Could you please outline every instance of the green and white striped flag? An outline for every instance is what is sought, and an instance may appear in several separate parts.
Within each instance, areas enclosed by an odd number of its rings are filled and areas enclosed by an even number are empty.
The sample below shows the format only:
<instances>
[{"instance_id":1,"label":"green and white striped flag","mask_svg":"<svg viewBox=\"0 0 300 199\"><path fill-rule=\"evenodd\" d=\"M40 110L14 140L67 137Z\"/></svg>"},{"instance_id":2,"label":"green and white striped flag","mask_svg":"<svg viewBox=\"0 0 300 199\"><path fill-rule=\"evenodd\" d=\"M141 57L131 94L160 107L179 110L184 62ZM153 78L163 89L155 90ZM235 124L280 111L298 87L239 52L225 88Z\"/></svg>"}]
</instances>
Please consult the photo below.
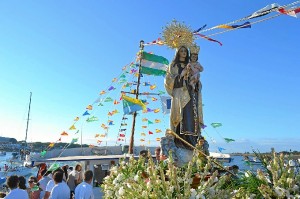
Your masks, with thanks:
<instances>
[{"instance_id":1,"label":"green and white striped flag","mask_svg":"<svg viewBox=\"0 0 300 199\"><path fill-rule=\"evenodd\" d=\"M143 52L142 61L141 73L151 75L160 76L164 76L166 73L167 68L169 64L169 61L165 58L161 56L156 55L145 52Z\"/></svg>"}]
</instances>

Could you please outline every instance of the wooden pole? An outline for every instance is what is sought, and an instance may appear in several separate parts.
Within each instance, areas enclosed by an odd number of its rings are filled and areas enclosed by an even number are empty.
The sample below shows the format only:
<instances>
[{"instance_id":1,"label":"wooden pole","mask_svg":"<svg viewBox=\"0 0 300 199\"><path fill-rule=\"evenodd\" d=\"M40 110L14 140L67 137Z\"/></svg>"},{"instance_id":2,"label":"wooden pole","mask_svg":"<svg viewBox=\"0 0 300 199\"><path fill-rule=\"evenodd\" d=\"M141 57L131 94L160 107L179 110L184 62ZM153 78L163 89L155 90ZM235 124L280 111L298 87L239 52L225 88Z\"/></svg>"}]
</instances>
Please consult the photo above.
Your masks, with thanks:
<instances>
[{"instance_id":1,"label":"wooden pole","mask_svg":"<svg viewBox=\"0 0 300 199\"><path fill-rule=\"evenodd\" d=\"M173 131L169 130L169 131L172 135L178 139L179 139L186 144L195 150L196 150L207 159L208 159L208 156L200 150L195 147L185 140L183 139L175 133ZM230 171L224 167L219 163L213 159L211 159L213 163L214 163L221 168L233 175L236 176L236 174Z\"/></svg>"},{"instance_id":2,"label":"wooden pole","mask_svg":"<svg viewBox=\"0 0 300 199\"><path fill-rule=\"evenodd\" d=\"M140 47L139 45L140 49L140 58L139 63L138 76L137 87L135 92L136 96L136 99L138 99L139 95L139 90L141 74L140 75L141 69L142 59L142 55L144 47L144 42L142 39L140 42ZM131 134L129 148L128 152L129 154L133 154L134 140L135 126L137 113L135 111L133 114L133 118Z\"/></svg>"}]
</instances>

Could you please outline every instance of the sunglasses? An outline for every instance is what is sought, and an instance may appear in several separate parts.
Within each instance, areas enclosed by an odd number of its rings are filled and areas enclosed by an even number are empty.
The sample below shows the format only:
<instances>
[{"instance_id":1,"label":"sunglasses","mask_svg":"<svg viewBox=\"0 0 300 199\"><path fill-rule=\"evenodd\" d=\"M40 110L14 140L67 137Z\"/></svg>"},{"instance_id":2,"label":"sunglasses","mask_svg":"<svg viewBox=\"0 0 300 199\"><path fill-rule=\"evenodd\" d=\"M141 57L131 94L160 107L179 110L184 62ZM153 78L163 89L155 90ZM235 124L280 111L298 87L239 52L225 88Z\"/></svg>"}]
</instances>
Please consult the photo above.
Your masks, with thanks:
<instances>
[{"instance_id":1,"label":"sunglasses","mask_svg":"<svg viewBox=\"0 0 300 199\"><path fill-rule=\"evenodd\" d=\"M34 183L34 181L28 181L28 183Z\"/></svg>"}]
</instances>

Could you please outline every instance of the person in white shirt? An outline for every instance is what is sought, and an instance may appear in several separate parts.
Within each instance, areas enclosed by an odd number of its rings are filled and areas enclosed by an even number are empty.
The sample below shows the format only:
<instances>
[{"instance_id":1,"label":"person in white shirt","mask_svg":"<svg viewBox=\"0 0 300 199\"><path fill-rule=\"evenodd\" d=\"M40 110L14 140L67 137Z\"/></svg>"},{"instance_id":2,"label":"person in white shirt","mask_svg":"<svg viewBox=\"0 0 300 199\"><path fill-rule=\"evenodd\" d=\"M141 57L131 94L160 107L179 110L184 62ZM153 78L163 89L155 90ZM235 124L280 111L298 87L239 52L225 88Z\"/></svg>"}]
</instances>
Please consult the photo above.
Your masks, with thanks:
<instances>
[{"instance_id":1,"label":"person in white shirt","mask_svg":"<svg viewBox=\"0 0 300 199\"><path fill-rule=\"evenodd\" d=\"M67 183L70 189L70 193L71 197L69 198L72 198L72 196L74 193L76 186L82 182L82 176L81 172L82 168L80 164L78 164L75 166L75 170L72 171L68 176Z\"/></svg>"},{"instance_id":2,"label":"person in white shirt","mask_svg":"<svg viewBox=\"0 0 300 199\"><path fill-rule=\"evenodd\" d=\"M81 183L76 187L75 192L75 199L94 199L93 188L91 184L93 179L93 172L91 170L87 170L84 174L84 182Z\"/></svg>"},{"instance_id":3,"label":"person in white shirt","mask_svg":"<svg viewBox=\"0 0 300 199\"><path fill-rule=\"evenodd\" d=\"M10 190L10 192L6 195L5 199L29 199L29 197L27 191L18 188L18 186L19 180L17 175L13 175L8 177L6 183L8 187Z\"/></svg>"},{"instance_id":4,"label":"person in white shirt","mask_svg":"<svg viewBox=\"0 0 300 199\"><path fill-rule=\"evenodd\" d=\"M49 199L70 199L70 190L68 186L64 181L63 183L63 172L59 171L58 171L54 173L53 179L55 183L55 185L52 190L50 195Z\"/></svg>"},{"instance_id":5,"label":"person in white shirt","mask_svg":"<svg viewBox=\"0 0 300 199\"><path fill-rule=\"evenodd\" d=\"M48 183L52 178L51 179L48 175L50 174L49 170L48 172L47 169L45 169L41 171L41 175L42 177L39 181L39 186L42 190L40 196L40 198L44 198L45 192L46 192L46 188Z\"/></svg>"},{"instance_id":6,"label":"person in white shirt","mask_svg":"<svg viewBox=\"0 0 300 199\"><path fill-rule=\"evenodd\" d=\"M64 172L59 168L53 171L52 172L52 179L49 180L46 187L44 197L43 199L49 199L50 195L52 190L55 185L55 183L53 179L53 177L55 173L56 172L61 171L59 172Z\"/></svg>"}]
</instances>

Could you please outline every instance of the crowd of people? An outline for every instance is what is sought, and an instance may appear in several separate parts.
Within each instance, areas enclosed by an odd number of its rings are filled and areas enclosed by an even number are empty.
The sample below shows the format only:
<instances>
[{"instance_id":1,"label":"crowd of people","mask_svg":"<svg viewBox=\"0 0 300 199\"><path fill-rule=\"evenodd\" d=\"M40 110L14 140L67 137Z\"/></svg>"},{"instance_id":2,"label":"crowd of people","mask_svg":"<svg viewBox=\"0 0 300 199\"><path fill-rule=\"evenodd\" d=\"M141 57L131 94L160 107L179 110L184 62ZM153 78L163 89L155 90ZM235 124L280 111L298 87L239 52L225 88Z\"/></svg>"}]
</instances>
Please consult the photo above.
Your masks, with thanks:
<instances>
[{"instance_id":1,"label":"crowd of people","mask_svg":"<svg viewBox=\"0 0 300 199\"><path fill-rule=\"evenodd\" d=\"M0 198L9 199L94 199L93 188L92 184L93 180L93 173L90 169L82 173L82 166L78 163L73 171L68 165L52 170L47 170L46 168L41 171L37 177L31 175L26 184L26 177L14 175L7 177L6 184L9 190L9 193L0 193Z\"/></svg>"}]
</instances>

